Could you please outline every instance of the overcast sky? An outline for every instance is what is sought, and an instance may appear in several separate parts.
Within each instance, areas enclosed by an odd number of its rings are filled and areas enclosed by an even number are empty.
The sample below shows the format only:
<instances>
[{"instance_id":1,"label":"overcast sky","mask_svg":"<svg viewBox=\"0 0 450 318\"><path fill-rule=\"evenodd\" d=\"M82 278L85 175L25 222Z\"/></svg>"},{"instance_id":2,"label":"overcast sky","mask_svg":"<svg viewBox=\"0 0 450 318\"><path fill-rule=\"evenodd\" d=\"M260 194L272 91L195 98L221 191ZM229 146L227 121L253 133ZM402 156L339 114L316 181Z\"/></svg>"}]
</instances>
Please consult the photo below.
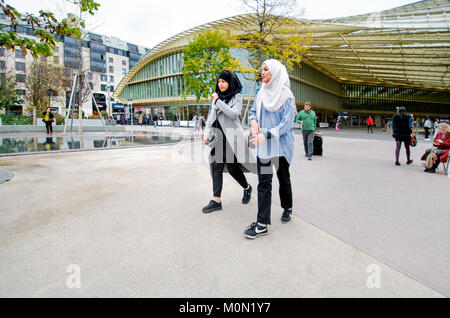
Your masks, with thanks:
<instances>
[{"instance_id":1,"label":"overcast sky","mask_svg":"<svg viewBox=\"0 0 450 318\"><path fill-rule=\"evenodd\" d=\"M129 42L151 48L159 43L176 34L202 24L238 14L245 13L240 0L108 0L95 0L102 5L94 19L88 19L88 29L96 33L117 37ZM374 12L416 2L408 0L297 0L299 11L304 10L303 18L312 19L321 19L354 15ZM51 10L53 12L62 12L68 10L64 0L41 0L37 1L23 0L5 0L6 4L10 4L21 12L37 13L41 9Z\"/></svg>"}]
</instances>

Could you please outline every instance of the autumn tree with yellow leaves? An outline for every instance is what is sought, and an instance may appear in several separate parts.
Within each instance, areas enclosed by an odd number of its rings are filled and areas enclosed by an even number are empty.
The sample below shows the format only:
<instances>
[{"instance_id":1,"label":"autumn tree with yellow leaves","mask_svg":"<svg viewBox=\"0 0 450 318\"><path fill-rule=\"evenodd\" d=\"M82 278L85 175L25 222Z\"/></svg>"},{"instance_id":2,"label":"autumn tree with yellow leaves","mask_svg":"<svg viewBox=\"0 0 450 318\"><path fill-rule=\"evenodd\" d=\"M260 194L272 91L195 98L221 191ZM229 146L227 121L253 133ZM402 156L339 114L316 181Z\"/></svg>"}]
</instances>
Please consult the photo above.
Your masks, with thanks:
<instances>
[{"instance_id":1,"label":"autumn tree with yellow leaves","mask_svg":"<svg viewBox=\"0 0 450 318\"><path fill-rule=\"evenodd\" d=\"M308 46L311 42L311 35L301 23L295 18L302 14L302 10L297 5L295 0L242 0L244 6L250 14L249 18L242 21L239 26L239 33L234 36L234 46L244 49L248 52L248 57L251 67L246 71L254 74L257 80L261 64L267 59L271 58L277 59L285 65L288 69L292 70L294 65L302 62L304 54Z\"/></svg>"}]
</instances>

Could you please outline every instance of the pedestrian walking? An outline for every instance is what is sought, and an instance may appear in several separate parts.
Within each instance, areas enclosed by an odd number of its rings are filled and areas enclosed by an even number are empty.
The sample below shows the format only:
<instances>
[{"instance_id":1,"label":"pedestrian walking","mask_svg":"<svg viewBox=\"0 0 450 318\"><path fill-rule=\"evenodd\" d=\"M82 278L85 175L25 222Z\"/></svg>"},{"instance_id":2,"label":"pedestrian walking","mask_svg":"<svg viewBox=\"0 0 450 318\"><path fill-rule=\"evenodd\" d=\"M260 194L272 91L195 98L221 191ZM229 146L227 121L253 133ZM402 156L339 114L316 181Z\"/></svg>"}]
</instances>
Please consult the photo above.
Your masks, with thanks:
<instances>
[{"instance_id":1,"label":"pedestrian walking","mask_svg":"<svg viewBox=\"0 0 450 318\"><path fill-rule=\"evenodd\" d=\"M374 122L372 118L371 117L370 115L369 117L366 121L367 126L368 130L368 134L369 132L370 131L373 135L373 128Z\"/></svg>"},{"instance_id":2,"label":"pedestrian walking","mask_svg":"<svg viewBox=\"0 0 450 318\"><path fill-rule=\"evenodd\" d=\"M156 112L153 117L154 128L157 129L158 123L158 116Z\"/></svg>"},{"instance_id":3,"label":"pedestrian walking","mask_svg":"<svg viewBox=\"0 0 450 318\"><path fill-rule=\"evenodd\" d=\"M257 151L258 183L258 206L257 221L251 224L243 234L248 238L253 239L259 236L268 234L268 227L271 223L272 182L273 174L272 166L275 166L276 171L280 186L279 191L281 205L284 210L281 217L281 222L290 222L292 212L292 190L289 169L292 160L294 149L294 140L293 125L296 114L295 98L290 88L290 80L285 66L276 60L270 59L263 63L261 72L262 84L255 101L249 114L249 120L251 124L251 133L250 144L256 146Z\"/></svg>"},{"instance_id":4,"label":"pedestrian walking","mask_svg":"<svg viewBox=\"0 0 450 318\"><path fill-rule=\"evenodd\" d=\"M434 129L433 134L433 138L436 138L436 134L437 135L439 131L439 127L438 129L440 122L439 118L435 118L437 119L434 122L433 127Z\"/></svg>"},{"instance_id":5,"label":"pedestrian walking","mask_svg":"<svg viewBox=\"0 0 450 318\"><path fill-rule=\"evenodd\" d=\"M295 120L297 123L301 125L302 129L303 141L304 145L305 155L308 159L308 160L312 160L313 150L314 133L316 129L316 116L315 112L311 108L311 102L307 101L304 105L304 110L300 111L297 116Z\"/></svg>"},{"instance_id":6,"label":"pedestrian walking","mask_svg":"<svg viewBox=\"0 0 450 318\"><path fill-rule=\"evenodd\" d=\"M43 121L45 124L47 132L47 134L53 134L52 125L52 124L54 120L54 116L49 106L44 113L43 111Z\"/></svg>"},{"instance_id":7,"label":"pedestrian walking","mask_svg":"<svg viewBox=\"0 0 450 318\"><path fill-rule=\"evenodd\" d=\"M242 85L237 77L233 72L225 70L220 73L216 85L215 92L212 96L213 103L207 119L203 136L203 140L206 145L210 142L209 138L212 132L213 126L216 129L214 133L217 140L211 150L209 158L213 187L213 199L201 210L205 213L209 213L222 209L222 203L221 198L223 183L223 173L226 164L229 173L243 189L242 203L246 204L251 200L252 187L248 182L242 170L241 163L245 161L246 154L241 152L246 150L238 145L248 145L244 135L240 119L240 115L242 110L242 96L240 93L242 89Z\"/></svg>"},{"instance_id":8,"label":"pedestrian walking","mask_svg":"<svg viewBox=\"0 0 450 318\"><path fill-rule=\"evenodd\" d=\"M399 155L402 143L404 143L405 148L406 152L407 162L408 165L413 162L410 158L410 145L412 129L412 125L410 119L410 115L407 115L405 107L398 107L398 114L394 115L392 119L393 137L396 141L395 160L396 158L395 165L400 166L399 159Z\"/></svg>"},{"instance_id":9,"label":"pedestrian walking","mask_svg":"<svg viewBox=\"0 0 450 318\"><path fill-rule=\"evenodd\" d=\"M425 136L424 140L428 141L429 139L430 130L431 130L433 126L430 118L427 116L425 121L424 124L424 130Z\"/></svg>"}]
</instances>

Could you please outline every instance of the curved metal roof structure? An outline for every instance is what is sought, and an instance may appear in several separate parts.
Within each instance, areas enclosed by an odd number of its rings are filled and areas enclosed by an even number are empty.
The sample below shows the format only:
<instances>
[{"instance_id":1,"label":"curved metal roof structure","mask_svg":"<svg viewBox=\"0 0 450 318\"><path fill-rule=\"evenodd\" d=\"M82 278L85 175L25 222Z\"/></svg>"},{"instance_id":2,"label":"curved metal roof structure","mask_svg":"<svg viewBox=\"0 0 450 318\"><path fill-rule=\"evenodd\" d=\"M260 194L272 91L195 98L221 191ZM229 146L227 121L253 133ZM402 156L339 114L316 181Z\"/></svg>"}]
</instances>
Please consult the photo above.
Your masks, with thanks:
<instances>
[{"instance_id":1,"label":"curved metal roof structure","mask_svg":"<svg viewBox=\"0 0 450 318\"><path fill-rule=\"evenodd\" d=\"M379 12L334 19L320 20L296 20L299 26L310 33L313 39L304 57L304 61L329 76L343 83L351 83L371 85L379 85L450 91L450 0L427 0ZM132 81L134 75L144 66L151 61L169 52L183 48L198 32L212 28L239 32L239 26L251 20L251 13L219 20L196 27L176 35L159 44L146 53L141 59L127 74L116 89L113 97L118 98L126 85Z\"/></svg>"}]
</instances>

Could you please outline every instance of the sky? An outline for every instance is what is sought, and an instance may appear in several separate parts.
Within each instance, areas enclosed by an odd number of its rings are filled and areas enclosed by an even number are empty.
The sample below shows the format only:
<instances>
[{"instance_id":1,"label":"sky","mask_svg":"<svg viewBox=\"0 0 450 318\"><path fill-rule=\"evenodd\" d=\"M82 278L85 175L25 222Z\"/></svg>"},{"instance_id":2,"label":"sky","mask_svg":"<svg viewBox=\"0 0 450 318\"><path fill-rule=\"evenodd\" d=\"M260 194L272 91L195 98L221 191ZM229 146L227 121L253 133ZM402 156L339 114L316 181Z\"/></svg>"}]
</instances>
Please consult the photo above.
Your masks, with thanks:
<instances>
[{"instance_id":1,"label":"sky","mask_svg":"<svg viewBox=\"0 0 450 318\"><path fill-rule=\"evenodd\" d=\"M241 0L103 0L95 0L102 5L94 17L87 20L87 29L92 32L117 37L128 42L151 48L172 36L189 29L203 24L238 14L246 13ZM323 19L356 15L375 12L413 3L418 1L403 0L297 0L299 14L302 18L311 19ZM5 3L14 7L20 12L37 13L41 9L49 10L60 15L68 11L70 7L66 0L41 0L37 1L23 0L5 0Z\"/></svg>"}]
</instances>

